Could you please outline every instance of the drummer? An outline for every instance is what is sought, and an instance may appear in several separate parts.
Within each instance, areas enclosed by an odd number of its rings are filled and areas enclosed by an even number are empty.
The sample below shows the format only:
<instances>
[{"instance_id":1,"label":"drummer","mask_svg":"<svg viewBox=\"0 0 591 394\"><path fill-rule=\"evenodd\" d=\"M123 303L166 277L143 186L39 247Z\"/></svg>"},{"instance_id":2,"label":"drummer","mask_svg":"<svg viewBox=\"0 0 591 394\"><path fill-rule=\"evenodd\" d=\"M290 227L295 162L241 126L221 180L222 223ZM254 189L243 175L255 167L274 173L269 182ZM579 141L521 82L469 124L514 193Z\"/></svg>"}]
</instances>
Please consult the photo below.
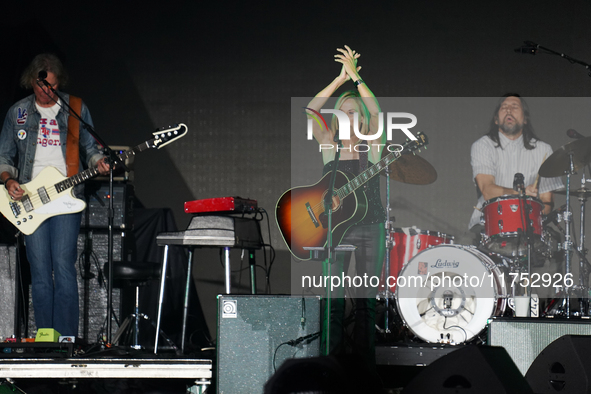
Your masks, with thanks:
<instances>
[{"instance_id":1,"label":"drummer","mask_svg":"<svg viewBox=\"0 0 591 394\"><path fill-rule=\"evenodd\" d=\"M520 173L524 176L525 195L537 197L544 203L543 215L551 212L553 208L553 191L564 186L560 178L539 178L538 184L538 172L544 160L552 155L552 149L550 145L542 141L535 135L531 120L529 109L525 101L517 94L511 93L503 96L495 108L488 132L474 143L471 148L471 163L475 182L477 186L478 202L470 221L469 227L474 233L481 234L483 227L481 223L481 209L485 201L505 195L516 195L521 192L514 189L515 174Z\"/></svg>"}]
</instances>

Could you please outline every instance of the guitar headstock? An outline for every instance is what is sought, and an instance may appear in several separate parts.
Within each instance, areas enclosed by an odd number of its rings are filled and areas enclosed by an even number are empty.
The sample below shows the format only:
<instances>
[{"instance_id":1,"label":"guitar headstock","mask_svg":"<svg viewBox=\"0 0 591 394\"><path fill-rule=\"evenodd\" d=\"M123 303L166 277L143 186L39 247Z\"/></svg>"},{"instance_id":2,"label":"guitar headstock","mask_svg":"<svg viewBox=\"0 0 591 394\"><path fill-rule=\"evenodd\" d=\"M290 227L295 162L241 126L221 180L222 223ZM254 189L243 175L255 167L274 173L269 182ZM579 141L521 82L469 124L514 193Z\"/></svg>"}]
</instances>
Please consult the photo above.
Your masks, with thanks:
<instances>
[{"instance_id":1,"label":"guitar headstock","mask_svg":"<svg viewBox=\"0 0 591 394\"><path fill-rule=\"evenodd\" d=\"M181 123L173 127L163 127L152 134L156 137L150 141L150 147L159 149L168 144L186 135L188 129L185 124Z\"/></svg>"},{"instance_id":2,"label":"guitar headstock","mask_svg":"<svg viewBox=\"0 0 591 394\"><path fill-rule=\"evenodd\" d=\"M406 150L413 153L421 148L426 146L428 143L428 139L426 135L422 132L418 132L416 136L417 140L410 140L406 142L403 146L403 151Z\"/></svg>"}]
</instances>

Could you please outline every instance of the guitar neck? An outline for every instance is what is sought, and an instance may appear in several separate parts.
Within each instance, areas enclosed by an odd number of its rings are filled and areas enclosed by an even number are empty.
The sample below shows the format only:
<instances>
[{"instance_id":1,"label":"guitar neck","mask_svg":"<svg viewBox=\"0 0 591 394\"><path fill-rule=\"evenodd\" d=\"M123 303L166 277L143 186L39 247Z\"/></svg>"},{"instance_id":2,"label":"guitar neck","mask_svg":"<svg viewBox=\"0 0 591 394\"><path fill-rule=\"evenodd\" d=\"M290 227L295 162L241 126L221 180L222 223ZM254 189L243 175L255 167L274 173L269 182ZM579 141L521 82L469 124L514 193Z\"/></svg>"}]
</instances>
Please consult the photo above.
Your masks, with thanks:
<instances>
[{"instance_id":1,"label":"guitar neck","mask_svg":"<svg viewBox=\"0 0 591 394\"><path fill-rule=\"evenodd\" d=\"M373 177L378 174L390 164L395 161L402 156L402 153L398 151L394 151L384 157L379 161L361 173L349 182L336 191L337 195L342 199L349 195L369 181Z\"/></svg>"},{"instance_id":2,"label":"guitar neck","mask_svg":"<svg viewBox=\"0 0 591 394\"><path fill-rule=\"evenodd\" d=\"M93 167L83 171L64 180L55 184L54 186L58 192L61 192L82 183L99 175L99 171L97 167ZM129 150L119 154L117 154L118 158L122 161L124 161L135 154L151 148L148 141L136 146Z\"/></svg>"}]
</instances>

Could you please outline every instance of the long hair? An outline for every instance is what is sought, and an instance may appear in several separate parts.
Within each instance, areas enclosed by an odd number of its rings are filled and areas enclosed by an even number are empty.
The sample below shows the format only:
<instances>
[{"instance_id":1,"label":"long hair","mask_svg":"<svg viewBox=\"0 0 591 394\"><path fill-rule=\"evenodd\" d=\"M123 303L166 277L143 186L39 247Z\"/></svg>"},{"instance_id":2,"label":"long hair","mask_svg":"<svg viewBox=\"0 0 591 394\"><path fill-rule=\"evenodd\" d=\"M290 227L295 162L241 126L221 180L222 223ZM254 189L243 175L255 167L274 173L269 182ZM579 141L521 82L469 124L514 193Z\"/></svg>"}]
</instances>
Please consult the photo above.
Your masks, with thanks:
<instances>
[{"instance_id":1,"label":"long hair","mask_svg":"<svg viewBox=\"0 0 591 394\"><path fill-rule=\"evenodd\" d=\"M371 116L368 109L362 99L358 92L354 90L349 90L341 94L337 101L335 105L335 109L339 110L343 104L347 99L351 99L355 101L359 109L359 113L358 116L363 118L362 119L358 119L360 123L360 126L359 130L361 134L366 135L369 133L369 124ZM331 130L335 135L338 131L338 120L336 115L333 115L331 122Z\"/></svg>"},{"instance_id":2,"label":"long hair","mask_svg":"<svg viewBox=\"0 0 591 394\"><path fill-rule=\"evenodd\" d=\"M45 53L36 56L24 71L21 77L20 83L23 88L28 89L32 88L38 77L40 71L52 72L55 76L61 88L68 83L68 75L61 61L55 54Z\"/></svg>"},{"instance_id":3,"label":"long hair","mask_svg":"<svg viewBox=\"0 0 591 394\"><path fill-rule=\"evenodd\" d=\"M520 100L524 114L524 120L525 120L522 131L524 147L528 150L534 149L536 146L531 144L541 140L536 135L531 120L529 107L523 98L518 93L507 93L500 98L494 111L492 120L491 120L488 132L486 134L490 139L498 145L495 147L501 147L499 136L499 125L495 122L499 122L498 113L503 102L509 97L515 97Z\"/></svg>"}]
</instances>

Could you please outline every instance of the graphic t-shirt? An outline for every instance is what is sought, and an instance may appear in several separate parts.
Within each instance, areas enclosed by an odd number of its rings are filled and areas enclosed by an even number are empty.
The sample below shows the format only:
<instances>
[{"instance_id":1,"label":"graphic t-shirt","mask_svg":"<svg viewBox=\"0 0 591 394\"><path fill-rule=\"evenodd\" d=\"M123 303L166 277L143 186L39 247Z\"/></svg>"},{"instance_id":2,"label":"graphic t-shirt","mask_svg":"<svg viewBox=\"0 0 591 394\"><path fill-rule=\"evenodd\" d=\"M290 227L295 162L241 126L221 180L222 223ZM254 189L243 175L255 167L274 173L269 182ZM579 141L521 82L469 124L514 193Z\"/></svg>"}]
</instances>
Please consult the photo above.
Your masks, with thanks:
<instances>
[{"instance_id":1,"label":"graphic t-shirt","mask_svg":"<svg viewBox=\"0 0 591 394\"><path fill-rule=\"evenodd\" d=\"M56 168L66 177L66 167L65 160L61 147L60 132L56 118L60 108L59 102L51 107L43 108L36 104L36 107L41 116L39 124L37 145L32 175L33 180L46 166L52 166Z\"/></svg>"}]
</instances>

